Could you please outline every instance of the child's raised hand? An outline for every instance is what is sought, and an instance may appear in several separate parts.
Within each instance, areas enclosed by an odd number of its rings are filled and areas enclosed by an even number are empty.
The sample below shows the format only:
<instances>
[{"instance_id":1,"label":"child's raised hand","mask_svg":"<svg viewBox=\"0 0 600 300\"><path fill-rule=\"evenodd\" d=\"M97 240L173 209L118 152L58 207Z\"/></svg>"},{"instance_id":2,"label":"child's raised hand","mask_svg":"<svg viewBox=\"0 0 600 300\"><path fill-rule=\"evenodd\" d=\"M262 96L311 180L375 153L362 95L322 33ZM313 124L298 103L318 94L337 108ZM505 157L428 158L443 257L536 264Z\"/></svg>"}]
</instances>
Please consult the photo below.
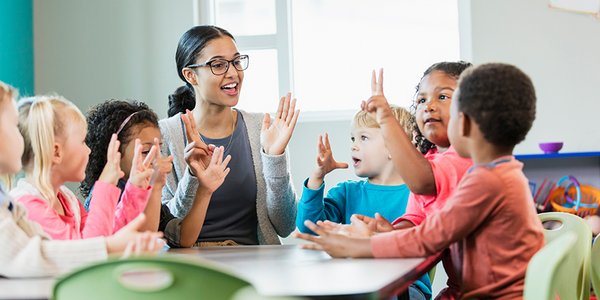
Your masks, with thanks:
<instances>
[{"instance_id":1,"label":"child's raised hand","mask_svg":"<svg viewBox=\"0 0 600 300\"><path fill-rule=\"evenodd\" d=\"M173 164L172 165L173 160L173 156L163 157L159 150L158 152L157 150L156 159L153 165L155 171L151 180L150 185L160 188L166 184L166 179L168 174L172 172ZM158 150L160 147L159 141L156 137L154 140L154 145Z\"/></svg>"},{"instance_id":2,"label":"child's raised hand","mask_svg":"<svg viewBox=\"0 0 600 300\"><path fill-rule=\"evenodd\" d=\"M322 184L324 180L325 175L336 169L344 169L348 168L348 163L338 162L333 157L328 135L326 132L324 141L323 136L319 134L319 138L317 144L317 156L316 161L317 165L313 173L309 178L307 185L308 188L313 189L319 189Z\"/></svg>"},{"instance_id":3,"label":"child's raised hand","mask_svg":"<svg viewBox=\"0 0 600 300\"><path fill-rule=\"evenodd\" d=\"M201 165L206 166L210 163L212 152L214 148L214 145L206 145L202 140L196 127L195 119L191 111L187 110L186 109L186 113L181 115L182 120L184 124L185 128L187 143L184 151L184 155L186 163L190 166L190 170L195 176L193 169L191 166L191 161L198 161Z\"/></svg>"},{"instance_id":4,"label":"child's raised hand","mask_svg":"<svg viewBox=\"0 0 600 300\"><path fill-rule=\"evenodd\" d=\"M368 100L361 103L361 109L365 111L371 113L380 126L389 120L395 121L389 104L387 100L384 95L383 88L383 69L379 69L379 79L376 75L375 70L372 71L372 77L371 84L372 96Z\"/></svg>"},{"instance_id":5,"label":"child's raised hand","mask_svg":"<svg viewBox=\"0 0 600 300\"><path fill-rule=\"evenodd\" d=\"M336 169L344 169L348 168L348 163L338 162L333 157L328 135L329 134L325 133L325 137L323 142L323 136L319 136L317 147L318 154L317 155L317 168L315 171L314 175L323 178L327 174L332 171Z\"/></svg>"},{"instance_id":6,"label":"child's raised hand","mask_svg":"<svg viewBox=\"0 0 600 300\"><path fill-rule=\"evenodd\" d=\"M155 160L159 150L158 146L156 144L152 146L144 160L142 153L142 147L140 139L135 140L134 156L133 156L131 169L129 177L129 182L134 185L140 188L145 189L149 187L154 170L152 165Z\"/></svg>"},{"instance_id":7,"label":"child's raised hand","mask_svg":"<svg viewBox=\"0 0 600 300\"><path fill-rule=\"evenodd\" d=\"M286 96L281 98L276 115L272 122L268 113L264 115L260 136L261 145L265 153L269 155L282 155L291 137L299 115L299 110L295 110L296 103L296 99L291 100L291 93L288 93Z\"/></svg>"},{"instance_id":8,"label":"child's raised hand","mask_svg":"<svg viewBox=\"0 0 600 300\"><path fill-rule=\"evenodd\" d=\"M224 182L226 176L229 174L230 170L227 166L231 159L230 154L223 160L224 150L224 146L214 148L210 163L206 167L199 162L195 161L191 161L192 167L201 186L205 188L207 192L212 193Z\"/></svg>"},{"instance_id":9,"label":"child's raised hand","mask_svg":"<svg viewBox=\"0 0 600 300\"><path fill-rule=\"evenodd\" d=\"M121 157L121 153L119 151L120 142L117 138L117 134L113 134L109 143L107 151L107 161L103 170L98 180L111 184L117 184L118 180L124 176L124 172L120 168Z\"/></svg>"}]
</instances>

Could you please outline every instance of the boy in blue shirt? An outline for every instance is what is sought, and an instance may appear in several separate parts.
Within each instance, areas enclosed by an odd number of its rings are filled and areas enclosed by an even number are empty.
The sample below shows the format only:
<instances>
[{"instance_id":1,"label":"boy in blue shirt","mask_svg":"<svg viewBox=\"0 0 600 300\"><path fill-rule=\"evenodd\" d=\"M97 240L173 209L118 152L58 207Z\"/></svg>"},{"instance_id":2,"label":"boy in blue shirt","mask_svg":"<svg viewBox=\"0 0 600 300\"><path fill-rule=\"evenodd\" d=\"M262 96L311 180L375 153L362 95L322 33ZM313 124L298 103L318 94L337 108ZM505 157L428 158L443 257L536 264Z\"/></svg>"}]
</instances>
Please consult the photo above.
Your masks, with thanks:
<instances>
[{"instance_id":1,"label":"boy in blue shirt","mask_svg":"<svg viewBox=\"0 0 600 300\"><path fill-rule=\"evenodd\" d=\"M366 179L358 181L349 180L338 184L329 190L324 198L324 177L333 170L348 168L348 164L336 161L333 157L328 135L320 136L317 145L318 151L316 160L317 166L309 178L305 181L301 198L299 202L296 223L299 231L306 233L313 233L304 224L305 219L314 222L327 220L338 223L350 224L352 214L358 214L375 217L376 212L390 221L404 215L410 191L399 174L395 169L378 124L369 114L360 110L354 117L352 124L351 133L352 146L351 151L355 175ZM431 286L429 277L425 275L409 287L409 299L431 299ZM412 115L405 109L400 107L392 107L393 114L410 138L414 124Z\"/></svg>"}]
</instances>

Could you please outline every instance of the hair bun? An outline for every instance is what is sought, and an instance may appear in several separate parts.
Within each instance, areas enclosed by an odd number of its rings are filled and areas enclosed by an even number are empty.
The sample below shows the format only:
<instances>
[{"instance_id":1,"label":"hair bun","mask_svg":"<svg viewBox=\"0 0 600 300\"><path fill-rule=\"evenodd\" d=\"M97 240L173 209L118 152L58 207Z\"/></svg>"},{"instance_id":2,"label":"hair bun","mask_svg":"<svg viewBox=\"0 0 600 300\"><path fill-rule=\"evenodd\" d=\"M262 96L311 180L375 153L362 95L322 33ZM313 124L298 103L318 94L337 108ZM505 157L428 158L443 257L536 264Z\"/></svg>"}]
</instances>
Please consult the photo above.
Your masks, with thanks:
<instances>
[{"instance_id":1,"label":"hair bun","mask_svg":"<svg viewBox=\"0 0 600 300\"><path fill-rule=\"evenodd\" d=\"M195 96L193 91L191 87L185 85L176 89L173 94L169 95L169 101L168 116L170 117L175 115L179 113L185 113L186 109L193 110L195 106Z\"/></svg>"}]
</instances>

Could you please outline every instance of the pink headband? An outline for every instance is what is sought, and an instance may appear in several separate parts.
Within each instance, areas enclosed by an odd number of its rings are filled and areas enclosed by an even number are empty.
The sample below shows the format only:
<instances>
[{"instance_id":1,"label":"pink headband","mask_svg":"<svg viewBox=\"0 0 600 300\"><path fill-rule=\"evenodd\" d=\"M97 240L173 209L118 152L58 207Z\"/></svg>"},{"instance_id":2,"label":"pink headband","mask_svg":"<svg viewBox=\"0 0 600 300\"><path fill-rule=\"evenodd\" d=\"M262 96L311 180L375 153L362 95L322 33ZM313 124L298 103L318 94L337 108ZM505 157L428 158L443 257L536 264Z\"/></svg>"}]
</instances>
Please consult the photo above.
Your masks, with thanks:
<instances>
[{"instance_id":1,"label":"pink headband","mask_svg":"<svg viewBox=\"0 0 600 300\"><path fill-rule=\"evenodd\" d=\"M130 120L133 116L139 112L141 111L136 111L128 116L121 124L117 131L116 132L117 137L121 131L122 131L125 126Z\"/></svg>"}]
</instances>

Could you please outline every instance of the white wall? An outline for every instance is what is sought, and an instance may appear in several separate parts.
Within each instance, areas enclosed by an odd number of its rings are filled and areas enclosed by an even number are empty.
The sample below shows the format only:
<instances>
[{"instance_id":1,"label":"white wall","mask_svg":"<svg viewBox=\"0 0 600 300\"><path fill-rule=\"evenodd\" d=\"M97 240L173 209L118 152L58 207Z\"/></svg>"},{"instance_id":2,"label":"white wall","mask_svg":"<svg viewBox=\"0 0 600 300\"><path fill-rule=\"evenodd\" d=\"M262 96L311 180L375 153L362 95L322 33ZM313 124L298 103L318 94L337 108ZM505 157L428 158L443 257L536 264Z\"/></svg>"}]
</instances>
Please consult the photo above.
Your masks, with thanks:
<instances>
[{"instance_id":1,"label":"white wall","mask_svg":"<svg viewBox=\"0 0 600 300\"><path fill-rule=\"evenodd\" d=\"M469 18L465 23L471 23L471 28L464 31L468 33L471 45L462 53L468 53L473 63L496 62L505 62L517 65L531 77L536 89L538 100L537 118L525 142L517 148L517 153L542 153L537 146L538 142L565 141L562 152L595 151L600 150L600 136L597 132L600 107L600 95L597 90L600 83L600 21L590 16L552 9L548 7L549 0L489 0L483 1L461 0L464 14L460 17Z\"/></svg>"},{"instance_id":2,"label":"white wall","mask_svg":"<svg viewBox=\"0 0 600 300\"><path fill-rule=\"evenodd\" d=\"M177 75L174 56L179 37L193 25L192 0L104 0L100 1L86 0L34 0L35 94L55 92L74 102L85 112L92 105L111 98L125 98L141 100L151 105L160 116L166 116L168 100L167 96L182 83Z\"/></svg>"}]
</instances>

